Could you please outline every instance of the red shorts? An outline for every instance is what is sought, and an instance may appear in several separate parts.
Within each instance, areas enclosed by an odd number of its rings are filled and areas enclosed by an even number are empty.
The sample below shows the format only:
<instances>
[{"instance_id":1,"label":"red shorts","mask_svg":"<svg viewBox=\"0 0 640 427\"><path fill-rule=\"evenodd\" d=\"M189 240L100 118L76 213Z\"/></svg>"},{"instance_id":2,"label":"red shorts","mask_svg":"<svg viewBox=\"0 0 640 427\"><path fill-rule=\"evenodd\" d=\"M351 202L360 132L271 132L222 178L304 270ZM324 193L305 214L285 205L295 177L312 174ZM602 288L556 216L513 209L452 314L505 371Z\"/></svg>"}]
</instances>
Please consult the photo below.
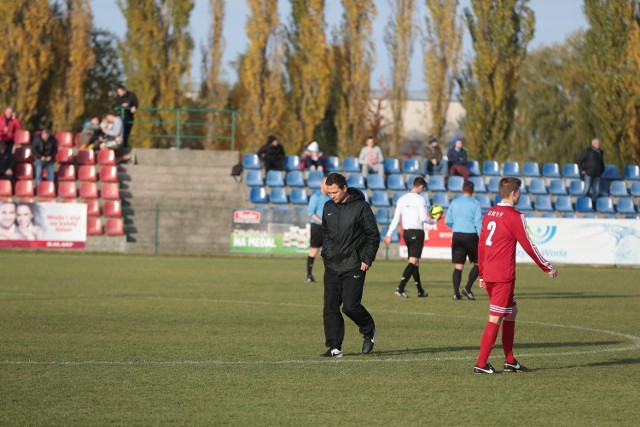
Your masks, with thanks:
<instances>
[{"instance_id":1,"label":"red shorts","mask_svg":"<svg viewBox=\"0 0 640 427\"><path fill-rule=\"evenodd\" d=\"M509 317L513 315L514 309L516 306L516 299L514 295L515 282L485 282L487 292L490 299L490 307L489 311L490 315L501 317Z\"/></svg>"}]
</instances>

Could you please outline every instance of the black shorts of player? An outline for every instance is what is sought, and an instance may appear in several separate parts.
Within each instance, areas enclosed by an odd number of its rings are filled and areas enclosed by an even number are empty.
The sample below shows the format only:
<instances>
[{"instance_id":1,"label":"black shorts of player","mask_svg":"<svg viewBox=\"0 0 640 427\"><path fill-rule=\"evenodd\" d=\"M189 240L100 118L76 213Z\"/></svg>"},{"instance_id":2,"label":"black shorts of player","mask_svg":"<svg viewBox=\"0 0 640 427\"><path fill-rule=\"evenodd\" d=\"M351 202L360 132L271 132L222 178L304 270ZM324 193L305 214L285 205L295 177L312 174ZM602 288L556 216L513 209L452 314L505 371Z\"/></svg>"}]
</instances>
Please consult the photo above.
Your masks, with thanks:
<instances>
[{"instance_id":1,"label":"black shorts of player","mask_svg":"<svg viewBox=\"0 0 640 427\"><path fill-rule=\"evenodd\" d=\"M422 252L424 245L425 234L423 230L413 229L407 229L403 231L403 237L407 246L408 252L408 257L421 258Z\"/></svg>"},{"instance_id":2,"label":"black shorts of player","mask_svg":"<svg viewBox=\"0 0 640 427\"><path fill-rule=\"evenodd\" d=\"M315 248L321 248L323 241L323 234L322 225L313 223L311 223L310 236L310 247Z\"/></svg>"},{"instance_id":3,"label":"black shorts of player","mask_svg":"<svg viewBox=\"0 0 640 427\"><path fill-rule=\"evenodd\" d=\"M478 248L479 236L475 233L468 233L454 232L452 239L452 263L459 264L464 264L468 256L470 263L478 263Z\"/></svg>"}]
</instances>

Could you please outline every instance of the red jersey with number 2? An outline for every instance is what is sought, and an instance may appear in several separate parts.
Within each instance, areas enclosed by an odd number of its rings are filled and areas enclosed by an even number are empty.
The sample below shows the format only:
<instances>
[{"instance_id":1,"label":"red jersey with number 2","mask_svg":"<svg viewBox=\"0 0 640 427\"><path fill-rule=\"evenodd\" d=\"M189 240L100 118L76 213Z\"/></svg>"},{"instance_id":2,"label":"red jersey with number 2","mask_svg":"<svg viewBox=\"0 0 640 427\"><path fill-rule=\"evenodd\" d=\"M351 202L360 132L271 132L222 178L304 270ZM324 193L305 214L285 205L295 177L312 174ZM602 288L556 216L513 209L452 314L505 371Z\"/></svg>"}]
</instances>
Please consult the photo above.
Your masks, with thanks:
<instances>
[{"instance_id":1,"label":"red jersey with number 2","mask_svg":"<svg viewBox=\"0 0 640 427\"><path fill-rule=\"evenodd\" d=\"M548 273L553 269L552 265L541 255L536 246L532 243L526 230L526 220L524 215L509 204L499 203L490 209L483 218L478 250L479 260L479 277L486 282L514 282L516 275L516 244L519 243L524 250L536 263L541 269Z\"/></svg>"}]
</instances>

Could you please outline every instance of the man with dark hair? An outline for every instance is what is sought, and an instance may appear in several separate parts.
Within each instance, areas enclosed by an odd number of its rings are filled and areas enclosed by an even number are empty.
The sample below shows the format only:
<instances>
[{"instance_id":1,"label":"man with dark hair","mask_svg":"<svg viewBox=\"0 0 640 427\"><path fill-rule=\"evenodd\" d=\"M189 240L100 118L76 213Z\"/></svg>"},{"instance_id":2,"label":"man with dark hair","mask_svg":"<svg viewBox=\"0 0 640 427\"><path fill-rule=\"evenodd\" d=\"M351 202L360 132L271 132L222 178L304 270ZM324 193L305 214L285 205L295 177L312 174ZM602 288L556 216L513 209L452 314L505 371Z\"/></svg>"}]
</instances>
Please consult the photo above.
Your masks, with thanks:
<instances>
[{"instance_id":1,"label":"man with dark hair","mask_svg":"<svg viewBox=\"0 0 640 427\"><path fill-rule=\"evenodd\" d=\"M57 142L49 129L43 129L40 134L35 137L32 144L33 150L35 174L36 186L41 182L42 176L42 171L43 167L46 168L47 174L47 180L53 182L54 180L54 170L55 158L57 151Z\"/></svg>"},{"instance_id":2,"label":"man with dark hair","mask_svg":"<svg viewBox=\"0 0 640 427\"><path fill-rule=\"evenodd\" d=\"M478 275L478 240L481 229L482 217L480 203L473 197L474 185L472 181L464 181L462 188L462 197L455 198L451 203L448 209L445 222L453 231L452 242L452 261L455 265L452 276L454 294L453 299L458 301L462 298L459 290L462 277L462 271L467 258L474 265L469 273L467 284L461 293L469 299L474 300L475 298L471 290L473 284Z\"/></svg>"},{"instance_id":3,"label":"man with dark hair","mask_svg":"<svg viewBox=\"0 0 640 427\"><path fill-rule=\"evenodd\" d=\"M468 159L467 152L463 147L462 138L456 137L453 141L453 146L449 149L447 154L448 158L448 162L449 168L448 172L450 176L456 175L460 175L466 180L470 177L470 172L466 164Z\"/></svg>"},{"instance_id":4,"label":"man with dark hair","mask_svg":"<svg viewBox=\"0 0 640 427\"><path fill-rule=\"evenodd\" d=\"M284 167L285 151L277 138L273 135L269 135L266 142L259 150L257 154L259 158L263 161L266 173L270 170L283 170Z\"/></svg>"},{"instance_id":5,"label":"man with dark hair","mask_svg":"<svg viewBox=\"0 0 640 427\"><path fill-rule=\"evenodd\" d=\"M395 293L397 295L404 298L409 298L404 288L409 280L413 275L418 293L418 297L423 298L428 296L421 284L419 269L419 263L424 245L425 234L424 229L424 223L435 224L437 221L431 218L427 215L427 200L421 195L427 185L425 179L421 177L417 177L414 181L410 192L400 197L398 200L393 218L384 240L385 245L389 245L391 241L391 235L394 229L400 224L402 219L403 236L408 252L408 262Z\"/></svg>"},{"instance_id":6,"label":"man with dark hair","mask_svg":"<svg viewBox=\"0 0 640 427\"><path fill-rule=\"evenodd\" d=\"M481 339L479 353L474 372L481 374L492 374L497 372L487 361L495 342L501 325L502 325L502 341L505 357L504 370L508 372L522 372L528 370L516 360L513 353L513 348L517 310L516 299L514 293L516 274L516 243L520 244L522 248L540 268L552 278L557 276L557 271L540 253L527 234L525 216L513 207L519 202L521 179L512 177L505 177L500 180L499 190L502 201L491 208L483 218L478 251L480 287L486 290L490 298L489 319Z\"/></svg>"},{"instance_id":7,"label":"man with dark hair","mask_svg":"<svg viewBox=\"0 0 640 427\"><path fill-rule=\"evenodd\" d=\"M115 102L115 107L118 111L118 115L122 118L123 124L122 147L126 149L129 148L128 141L134 122L134 120L138 105L138 100L136 95L134 92L128 91L124 83L120 83L116 91L117 94Z\"/></svg>"},{"instance_id":8,"label":"man with dark hair","mask_svg":"<svg viewBox=\"0 0 640 427\"><path fill-rule=\"evenodd\" d=\"M440 174L442 169L442 163L443 154L440 148L438 143L438 139L434 136L430 136L428 140L428 145L424 149L424 156L427 162L427 174L429 175Z\"/></svg>"},{"instance_id":9,"label":"man with dark hair","mask_svg":"<svg viewBox=\"0 0 640 427\"><path fill-rule=\"evenodd\" d=\"M584 194L585 196L590 194L594 208L596 204L600 189L600 181L605 169L604 158L604 153L602 149L600 140L596 138L591 141L591 146L582 151L577 161L581 176L584 181Z\"/></svg>"},{"instance_id":10,"label":"man with dark hair","mask_svg":"<svg viewBox=\"0 0 640 427\"><path fill-rule=\"evenodd\" d=\"M322 255L325 267L324 282L324 297L323 320L327 351L320 356L327 357L343 357L342 345L345 331L343 317L339 308L357 325L363 337L362 354L369 354L373 349L376 330L373 318L361 303L366 272L371 266L376 257L380 241L380 237L374 214L361 191L354 188L348 188L344 176L337 173L330 173L326 180L327 193L331 199L325 204L322 220L322 226L324 235Z\"/></svg>"}]
</instances>

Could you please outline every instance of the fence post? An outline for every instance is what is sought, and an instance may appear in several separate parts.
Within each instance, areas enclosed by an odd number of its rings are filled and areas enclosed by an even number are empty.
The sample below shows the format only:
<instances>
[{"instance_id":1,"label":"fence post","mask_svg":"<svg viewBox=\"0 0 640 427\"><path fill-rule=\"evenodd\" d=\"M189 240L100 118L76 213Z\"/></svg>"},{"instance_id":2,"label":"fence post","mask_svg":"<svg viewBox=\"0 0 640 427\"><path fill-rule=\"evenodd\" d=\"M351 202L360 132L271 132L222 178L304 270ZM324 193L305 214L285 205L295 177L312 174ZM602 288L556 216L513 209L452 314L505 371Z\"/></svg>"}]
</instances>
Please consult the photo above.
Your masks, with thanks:
<instances>
[{"instance_id":1,"label":"fence post","mask_svg":"<svg viewBox=\"0 0 640 427\"><path fill-rule=\"evenodd\" d=\"M234 151L235 149L235 134L236 116L236 112L234 111L233 110L231 118L232 122L231 135L231 151Z\"/></svg>"},{"instance_id":2,"label":"fence post","mask_svg":"<svg viewBox=\"0 0 640 427\"><path fill-rule=\"evenodd\" d=\"M155 229L154 250L154 255L158 255L159 241L159 214L160 210L159 208L159 204L155 204Z\"/></svg>"},{"instance_id":3,"label":"fence post","mask_svg":"<svg viewBox=\"0 0 640 427\"><path fill-rule=\"evenodd\" d=\"M181 109L176 109L176 148L179 149L181 148L181 136L180 138L181 130Z\"/></svg>"}]
</instances>

